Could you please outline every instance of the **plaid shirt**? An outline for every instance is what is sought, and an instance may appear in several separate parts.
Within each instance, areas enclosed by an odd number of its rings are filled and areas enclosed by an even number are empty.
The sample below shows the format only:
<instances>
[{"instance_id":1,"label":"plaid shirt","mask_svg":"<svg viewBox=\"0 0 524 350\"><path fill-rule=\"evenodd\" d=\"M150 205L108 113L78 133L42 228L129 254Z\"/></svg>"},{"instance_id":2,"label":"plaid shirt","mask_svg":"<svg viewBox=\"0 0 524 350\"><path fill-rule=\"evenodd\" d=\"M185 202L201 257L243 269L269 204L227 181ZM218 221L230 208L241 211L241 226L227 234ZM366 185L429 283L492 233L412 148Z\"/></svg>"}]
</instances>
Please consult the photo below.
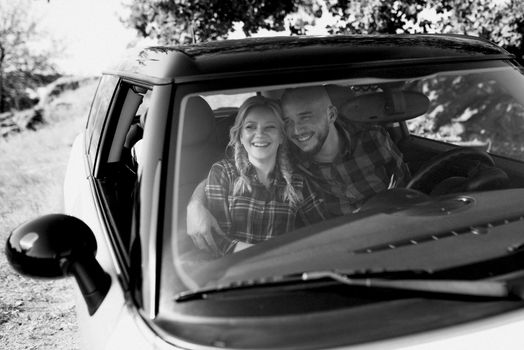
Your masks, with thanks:
<instances>
[{"instance_id":1,"label":"plaid shirt","mask_svg":"<svg viewBox=\"0 0 524 350\"><path fill-rule=\"evenodd\" d=\"M342 120L337 120L336 125L342 140L345 152L339 155L332 163L321 163L304 157L297 148L293 148L297 166L314 185L314 189L323 196L329 217L345 215L357 211L366 199L379 192L389 188L404 185L408 182L410 176L408 166L403 162L402 155L393 142L384 128L377 125L369 126L363 126Z\"/></svg>"},{"instance_id":2,"label":"plaid shirt","mask_svg":"<svg viewBox=\"0 0 524 350\"><path fill-rule=\"evenodd\" d=\"M252 189L251 193L233 195L234 181L240 176L232 160L224 159L214 164L211 169L206 182L205 191L208 203L208 208L217 220L221 228L226 234L226 238L215 236L218 246L223 253L231 253L237 242L258 243L293 230L300 226L314 223L326 219L323 201L313 193L308 182L299 174L293 175L292 183L301 200L295 207L282 199L281 195L284 191L286 184L282 177L272 178L272 184L269 189L257 180L255 168L251 167L248 172Z\"/></svg>"}]
</instances>

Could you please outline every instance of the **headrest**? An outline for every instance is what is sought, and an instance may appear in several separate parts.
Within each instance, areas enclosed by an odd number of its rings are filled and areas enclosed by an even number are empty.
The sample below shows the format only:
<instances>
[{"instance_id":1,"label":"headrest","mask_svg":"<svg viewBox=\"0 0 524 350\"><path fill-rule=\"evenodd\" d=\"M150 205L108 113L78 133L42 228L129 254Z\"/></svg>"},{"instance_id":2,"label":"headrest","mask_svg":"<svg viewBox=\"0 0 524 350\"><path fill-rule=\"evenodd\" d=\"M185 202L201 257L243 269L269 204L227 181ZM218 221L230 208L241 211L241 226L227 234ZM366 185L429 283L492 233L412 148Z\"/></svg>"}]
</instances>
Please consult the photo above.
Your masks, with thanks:
<instances>
[{"instance_id":1,"label":"headrest","mask_svg":"<svg viewBox=\"0 0 524 350\"><path fill-rule=\"evenodd\" d=\"M265 97L273 99L279 101L285 91L285 89L276 89L274 90L266 90L261 92L261 95Z\"/></svg>"},{"instance_id":2,"label":"headrest","mask_svg":"<svg viewBox=\"0 0 524 350\"><path fill-rule=\"evenodd\" d=\"M207 102L201 96L193 96L195 97L190 97L187 103L185 111L182 141L184 146L188 146L200 143L205 141L212 137L215 137L214 133L215 131L215 117L211 108Z\"/></svg>"},{"instance_id":3,"label":"headrest","mask_svg":"<svg viewBox=\"0 0 524 350\"><path fill-rule=\"evenodd\" d=\"M427 112L430 103L429 98L420 92L412 91L386 90L388 91L366 94L354 97L346 101L343 105L340 112L351 121L371 123L386 123L403 121L414 118Z\"/></svg>"},{"instance_id":4,"label":"headrest","mask_svg":"<svg viewBox=\"0 0 524 350\"><path fill-rule=\"evenodd\" d=\"M354 94L349 87L345 86L337 85L333 84L329 84L324 86L332 104L341 112L342 106L343 108L344 103L354 96Z\"/></svg>"}]
</instances>

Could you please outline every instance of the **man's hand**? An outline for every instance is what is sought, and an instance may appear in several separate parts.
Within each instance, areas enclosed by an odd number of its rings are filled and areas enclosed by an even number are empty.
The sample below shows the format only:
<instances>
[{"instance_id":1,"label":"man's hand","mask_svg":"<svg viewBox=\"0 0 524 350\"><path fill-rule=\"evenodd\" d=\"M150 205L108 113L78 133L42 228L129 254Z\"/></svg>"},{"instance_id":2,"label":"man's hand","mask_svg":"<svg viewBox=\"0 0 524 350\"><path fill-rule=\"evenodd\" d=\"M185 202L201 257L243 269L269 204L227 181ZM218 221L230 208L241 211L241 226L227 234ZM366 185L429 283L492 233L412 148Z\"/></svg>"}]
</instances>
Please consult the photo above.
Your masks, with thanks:
<instances>
[{"instance_id":1,"label":"man's hand","mask_svg":"<svg viewBox=\"0 0 524 350\"><path fill-rule=\"evenodd\" d=\"M224 236L226 235L221 229L217 221L208 209L200 201L190 201L187 208L187 233L191 238L196 246L200 249L210 252L216 255L221 255L221 254L213 237L213 233Z\"/></svg>"}]
</instances>

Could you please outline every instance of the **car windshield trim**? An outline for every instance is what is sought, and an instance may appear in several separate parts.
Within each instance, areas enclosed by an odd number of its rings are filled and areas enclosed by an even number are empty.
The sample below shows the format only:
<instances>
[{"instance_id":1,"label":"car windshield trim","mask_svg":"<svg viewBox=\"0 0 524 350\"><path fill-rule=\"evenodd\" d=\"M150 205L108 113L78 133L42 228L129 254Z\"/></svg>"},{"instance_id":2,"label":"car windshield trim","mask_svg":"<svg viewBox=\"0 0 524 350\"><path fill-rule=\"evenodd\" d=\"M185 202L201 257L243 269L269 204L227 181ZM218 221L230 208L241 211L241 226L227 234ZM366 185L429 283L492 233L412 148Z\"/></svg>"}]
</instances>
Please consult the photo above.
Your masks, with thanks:
<instances>
[{"instance_id":1,"label":"car windshield trim","mask_svg":"<svg viewBox=\"0 0 524 350\"><path fill-rule=\"evenodd\" d=\"M421 65L436 64L465 63L470 64L474 62L489 62L514 59L514 56L501 55L491 55L484 57L458 57L454 56L434 58L423 58L392 60L380 60L364 62L350 63L344 63L329 65L314 65L294 67L275 68L229 72L223 72L182 76L178 76L174 77L174 83L179 84L239 78L273 75L290 73L305 72L322 71L326 72L331 70L350 69L354 70L384 68L389 67L393 68L398 67L403 67L407 65Z\"/></svg>"}]
</instances>

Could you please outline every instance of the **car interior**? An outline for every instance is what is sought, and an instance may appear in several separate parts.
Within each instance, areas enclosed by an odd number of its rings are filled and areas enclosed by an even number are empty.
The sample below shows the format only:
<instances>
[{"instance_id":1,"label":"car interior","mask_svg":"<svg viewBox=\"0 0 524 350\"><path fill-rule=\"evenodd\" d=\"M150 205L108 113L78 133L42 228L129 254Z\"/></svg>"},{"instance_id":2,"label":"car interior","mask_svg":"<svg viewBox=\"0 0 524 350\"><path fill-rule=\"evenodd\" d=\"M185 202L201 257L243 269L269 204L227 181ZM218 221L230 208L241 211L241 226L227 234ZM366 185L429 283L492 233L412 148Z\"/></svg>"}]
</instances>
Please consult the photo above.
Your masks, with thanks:
<instances>
[{"instance_id":1,"label":"car interior","mask_svg":"<svg viewBox=\"0 0 524 350\"><path fill-rule=\"evenodd\" d=\"M330 84L325 87L339 113L339 118L349 118L356 123L378 123L384 126L403 154L414 178L408 187L430 194L437 195L456 192L503 188L509 185L509 177L501 167L497 167L495 161L482 146L460 147L451 148L447 145L441 145L447 148L441 150L430 147L423 147L419 137L409 134L405 121L424 114L428 109L430 102L427 96L417 91L403 90L401 85L396 86L389 84L374 87L375 92L354 93L349 87ZM182 203L187 203L193 190L200 181L206 178L211 164L224 157L227 143L229 139L229 130L235 120L237 107L212 109L203 97L190 97L185 112L183 131L183 148L181 166L182 170L180 187ZM282 89L258 92L273 98L281 95ZM202 160L195 165L194 159ZM198 105L192 101L199 99ZM468 171L475 167L475 172Z\"/></svg>"},{"instance_id":2,"label":"car interior","mask_svg":"<svg viewBox=\"0 0 524 350\"><path fill-rule=\"evenodd\" d=\"M407 123L417 117L428 113L431 102L429 97L419 89L413 89L408 83L396 81L382 83L358 85L330 84L324 85L333 103L339 111L339 118L349 118L358 123L379 123L388 131L392 139L402 153L413 177L407 187L411 192L400 191L381 195L368 201L362 210L388 210L392 208L407 207L429 198L448 194L492 190L524 186L524 166L520 163L489 154L487 144L460 145L434 140L411 133ZM180 176L178 199L180 208L185 208L179 216L177 237L174 249L180 253L183 269L190 272L202 259L206 260L214 258L198 250L186 233L185 209L194 189L207 175L212 164L225 156L225 151L229 136L229 130L234 121L239 104L213 106L213 96L202 94L188 99L183 111L181 160L179 164ZM284 89L271 89L255 92L273 98L279 98ZM234 100L238 97L234 91L229 97Z\"/></svg>"}]
</instances>

